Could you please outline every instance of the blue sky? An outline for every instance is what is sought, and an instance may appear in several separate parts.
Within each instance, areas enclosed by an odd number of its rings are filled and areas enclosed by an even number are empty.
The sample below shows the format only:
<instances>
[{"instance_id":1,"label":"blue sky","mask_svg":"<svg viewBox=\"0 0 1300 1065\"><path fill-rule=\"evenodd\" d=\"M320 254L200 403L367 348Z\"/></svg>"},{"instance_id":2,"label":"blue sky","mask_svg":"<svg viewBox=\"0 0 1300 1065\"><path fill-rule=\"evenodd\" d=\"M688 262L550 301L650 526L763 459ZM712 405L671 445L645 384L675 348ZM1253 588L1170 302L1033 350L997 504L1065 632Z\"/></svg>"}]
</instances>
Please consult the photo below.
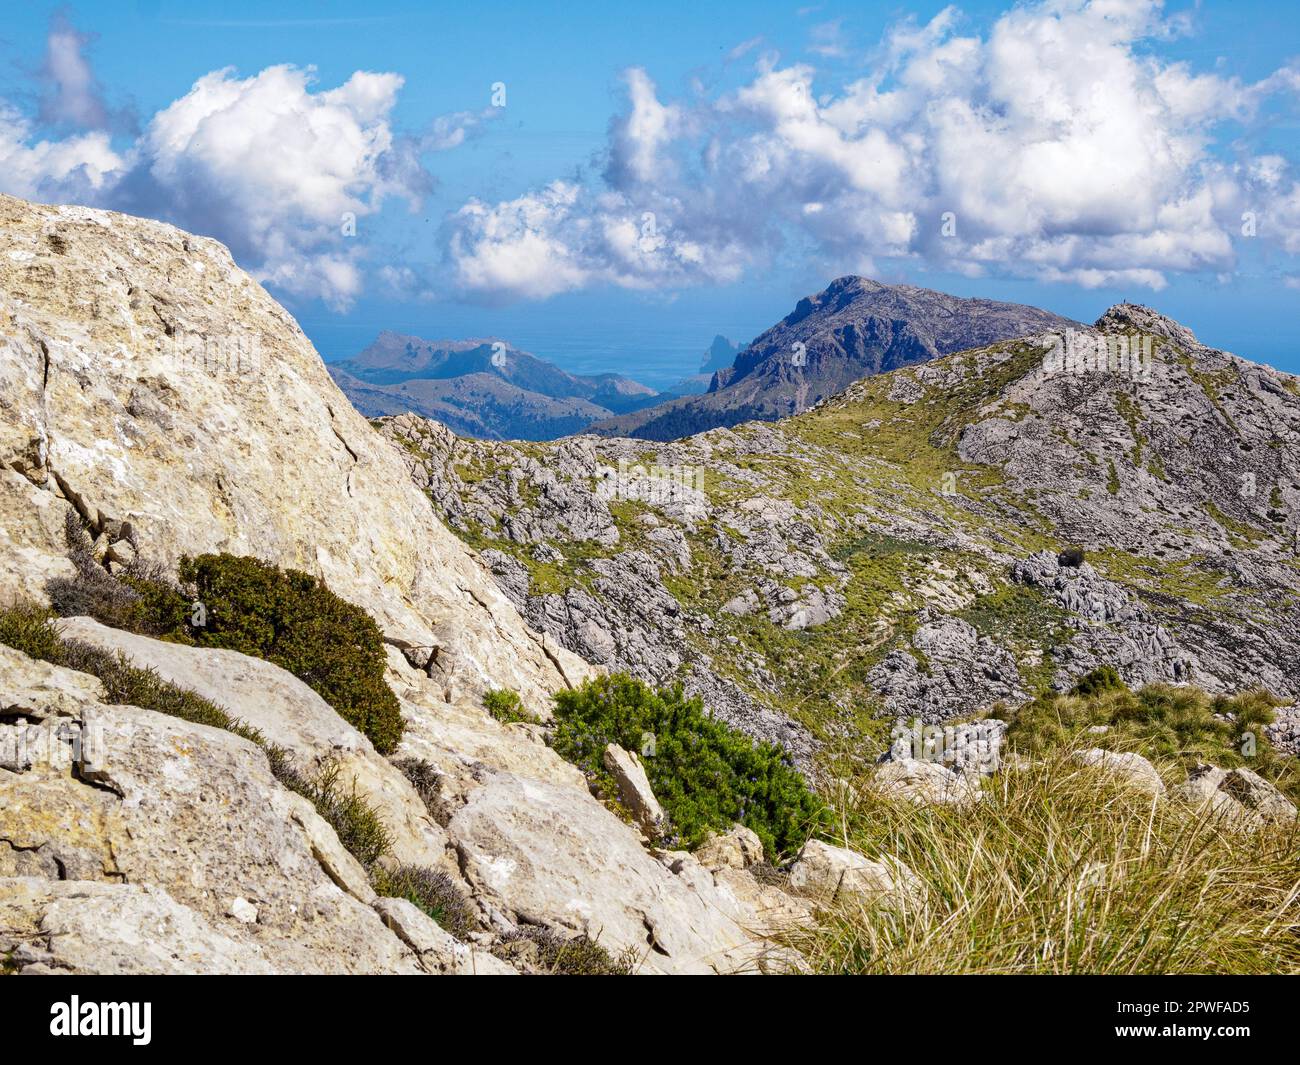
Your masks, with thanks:
<instances>
[{"instance_id":1,"label":"blue sky","mask_svg":"<svg viewBox=\"0 0 1300 1065\"><path fill-rule=\"evenodd\" d=\"M1188 324L1206 341L1297 373L1300 360L1300 35L1291 3L1154 4L1144 0L872 5L824 3L493 4L481 9L430 3L126 3L10 4L0 28L0 189L31 198L88 202L163 218L218 237L289 306L328 359L353 355L382 328L442 337L495 334L575 370L614 369L662 386L692 369L714 332L747 340L842 272L1033 303L1088 321L1122 298L1151 304Z\"/></svg>"}]
</instances>

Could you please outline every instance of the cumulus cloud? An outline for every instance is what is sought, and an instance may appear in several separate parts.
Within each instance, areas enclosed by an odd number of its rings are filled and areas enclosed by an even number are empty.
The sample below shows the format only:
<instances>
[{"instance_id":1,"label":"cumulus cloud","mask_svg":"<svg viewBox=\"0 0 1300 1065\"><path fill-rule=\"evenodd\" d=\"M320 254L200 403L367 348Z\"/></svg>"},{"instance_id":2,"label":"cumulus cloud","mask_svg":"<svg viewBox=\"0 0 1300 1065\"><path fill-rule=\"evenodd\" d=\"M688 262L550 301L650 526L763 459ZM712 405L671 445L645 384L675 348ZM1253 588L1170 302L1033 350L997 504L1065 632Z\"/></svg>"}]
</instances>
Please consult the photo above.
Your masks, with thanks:
<instances>
[{"instance_id":1,"label":"cumulus cloud","mask_svg":"<svg viewBox=\"0 0 1300 1065\"><path fill-rule=\"evenodd\" d=\"M349 235L392 194L417 199L420 189L412 186L410 161L397 154L389 117L403 82L396 74L358 72L337 88L314 92L312 70L276 65L242 80L230 69L205 74L185 95L154 116L140 141L138 165L119 195L142 204L164 205L167 217L183 227L217 235L263 279L291 292L347 304L361 289L360 252Z\"/></svg>"},{"instance_id":2,"label":"cumulus cloud","mask_svg":"<svg viewBox=\"0 0 1300 1065\"><path fill-rule=\"evenodd\" d=\"M116 149L110 131L113 119L83 51L88 39L59 17L51 25L41 78L46 88L38 118L48 128L79 126L85 130L45 140L18 110L0 101L0 189L31 199L88 203L154 216L222 240L253 275L286 291L345 307L363 290L365 240L357 239L367 220L395 197L415 208L433 185L421 155L459 145L481 122L484 114L443 115L418 134L398 135L390 118L404 79L393 73L356 72L339 87L319 89L313 69L280 64L243 79L230 68L199 77L187 94L156 114L129 146Z\"/></svg>"},{"instance_id":3,"label":"cumulus cloud","mask_svg":"<svg viewBox=\"0 0 1300 1065\"><path fill-rule=\"evenodd\" d=\"M36 139L31 122L15 109L0 100L0 190L25 198L52 201L94 202L120 179L127 166L127 160L115 151L107 133L96 131L54 140Z\"/></svg>"},{"instance_id":4,"label":"cumulus cloud","mask_svg":"<svg viewBox=\"0 0 1300 1065\"><path fill-rule=\"evenodd\" d=\"M449 219L447 245L458 282L467 289L535 297L598 282L634 287L732 279L782 253L811 255L833 270L894 257L973 275L1003 273L1092 286L1120 283L1160 288L1172 272L1229 271L1237 259L1243 211L1260 212L1259 234L1294 254L1300 244L1300 189L1283 160L1230 159L1227 124L1249 125L1269 98L1295 91L1300 72L1290 66L1254 83L1159 58L1158 42L1189 32L1186 20L1165 18L1158 0L1047 0L1010 9L983 36L961 33L962 17L952 6L923 24L905 20L872 53L868 75L833 92L818 92L816 68L762 56L749 83L710 99L664 100L645 71L628 72L628 110L611 124L603 183L545 191L493 206L475 201ZM824 51L827 31L818 29L811 51Z\"/></svg>"}]
</instances>

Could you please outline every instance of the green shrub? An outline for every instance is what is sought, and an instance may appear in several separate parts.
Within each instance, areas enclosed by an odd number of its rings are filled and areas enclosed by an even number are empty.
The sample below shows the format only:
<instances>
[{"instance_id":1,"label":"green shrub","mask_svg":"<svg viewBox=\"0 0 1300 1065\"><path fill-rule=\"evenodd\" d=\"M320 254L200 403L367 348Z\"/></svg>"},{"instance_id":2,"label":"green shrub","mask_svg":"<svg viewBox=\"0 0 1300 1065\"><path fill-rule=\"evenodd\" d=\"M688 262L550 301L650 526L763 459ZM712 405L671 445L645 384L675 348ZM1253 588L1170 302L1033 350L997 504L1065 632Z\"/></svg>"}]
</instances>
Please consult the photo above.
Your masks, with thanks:
<instances>
[{"instance_id":1,"label":"green shrub","mask_svg":"<svg viewBox=\"0 0 1300 1065\"><path fill-rule=\"evenodd\" d=\"M386 897L401 898L411 902L452 935L462 939L477 928L477 920L473 908L448 874L430 867L407 865L400 865L391 870L377 866L371 880L377 893Z\"/></svg>"},{"instance_id":2,"label":"green shrub","mask_svg":"<svg viewBox=\"0 0 1300 1065\"><path fill-rule=\"evenodd\" d=\"M483 705L496 720L503 723L532 722L536 720L524 710L522 700L518 693L511 689L495 689L487 691L483 698Z\"/></svg>"},{"instance_id":3,"label":"green shrub","mask_svg":"<svg viewBox=\"0 0 1300 1065\"><path fill-rule=\"evenodd\" d=\"M1076 568L1081 567L1086 560L1086 554L1083 548L1076 546L1068 547L1058 554L1058 565L1063 567Z\"/></svg>"},{"instance_id":4,"label":"green shrub","mask_svg":"<svg viewBox=\"0 0 1300 1065\"><path fill-rule=\"evenodd\" d=\"M62 642L53 624L50 611L28 604L17 604L0 611L0 642L33 658L57 664Z\"/></svg>"},{"instance_id":5,"label":"green shrub","mask_svg":"<svg viewBox=\"0 0 1300 1065\"><path fill-rule=\"evenodd\" d=\"M380 753L389 754L399 742L404 727L398 700L383 678L386 660L380 629L366 612L340 598L314 577L298 571L284 570L253 558L220 554L181 559L178 574L207 613L203 627L190 626L188 614L176 632L201 646L226 648L273 662L303 680L336 709L342 717L367 735Z\"/></svg>"},{"instance_id":6,"label":"green shrub","mask_svg":"<svg viewBox=\"0 0 1300 1065\"><path fill-rule=\"evenodd\" d=\"M611 743L645 754L643 760L653 791L673 823L669 840L691 848L700 844L711 833L741 822L758 834L769 856L776 858L794 853L811 834L825 826L825 808L777 746L755 741L705 713L701 699L684 697L680 686L658 691L625 674L599 678L555 695L556 726L552 741L554 749L603 786L607 794L616 793L601 761L605 747Z\"/></svg>"},{"instance_id":7,"label":"green shrub","mask_svg":"<svg viewBox=\"0 0 1300 1065\"><path fill-rule=\"evenodd\" d=\"M313 775L304 775L291 768L280 770L276 778L311 801L324 820L333 827L342 845L368 870L389 850L391 839L379 815L355 790L355 782L350 790L345 790L340 781L340 767L335 763L329 763ZM283 767L287 761L282 754L279 760Z\"/></svg>"},{"instance_id":8,"label":"green shrub","mask_svg":"<svg viewBox=\"0 0 1300 1065\"><path fill-rule=\"evenodd\" d=\"M1091 696L1110 691L1126 690L1127 686L1116 669L1108 664L1091 671L1079 679L1069 693L1075 696Z\"/></svg>"},{"instance_id":9,"label":"green shrub","mask_svg":"<svg viewBox=\"0 0 1300 1065\"><path fill-rule=\"evenodd\" d=\"M372 741L379 753L390 754L398 744L404 727L398 700L384 679L386 658L380 629L366 612L335 595L322 582L303 572L282 569L254 558L219 554L180 559L180 586L171 581L163 570L138 560L114 575L95 560L90 539L79 516L68 512L64 537L76 576L49 580L46 591L56 612L62 616L88 615L109 626L180 643L229 649L270 661L299 677Z\"/></svg>"}]
</instances>

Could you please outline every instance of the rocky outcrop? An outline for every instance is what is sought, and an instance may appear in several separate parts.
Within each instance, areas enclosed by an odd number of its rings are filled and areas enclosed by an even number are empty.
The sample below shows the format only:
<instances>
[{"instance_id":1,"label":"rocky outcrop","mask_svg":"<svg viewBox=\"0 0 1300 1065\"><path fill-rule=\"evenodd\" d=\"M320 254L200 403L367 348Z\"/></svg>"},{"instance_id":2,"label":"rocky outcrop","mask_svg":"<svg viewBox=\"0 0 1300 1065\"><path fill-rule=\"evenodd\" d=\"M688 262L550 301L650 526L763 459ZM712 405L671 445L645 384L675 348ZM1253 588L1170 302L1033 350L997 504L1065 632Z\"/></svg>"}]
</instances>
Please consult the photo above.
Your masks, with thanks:
<instances>
[{"instance_id":1,"label":"rocky outcrop","mask_svg":"<svg viewBox=\"0 0 1300 1065\"><path fill-rule=\"evenodd\" d=\"M456 864L445 832L433 819L405 776L375 751L371 743L307 685L278 666L228 650L182 646L112 629L85 617L61 621L62 636L123 654L138 666L152 669L163 679L189 689L221 706L238 720L257 729L269 741L290 753L299 771L311 776L330 764L338 768L342 778L378 812L392 840L392 857L405 864L443 867L454 873Z\"/></svg>"},{"instance_id":2,"label":"rocky outcrop","mask_svg":"<svg viewBox=\"0 0 1300 1065\"><path fill-rule=\"evenodd\" d=\"M817 840L810 840L802 849L790 871L790 886L793 891L805 894L822 904L851 903L904 907L917 905L922 895L920 882L906 865L892 857L882 861L874 861L850 849L831 845Z\"/></svg>"},{"instance_id":3,"label":"rocky outcrop","mask_svg":"<svg viewBox=\"0 0 1300 1065\"><path fill-rule=\"evenodd\" d=\"M77 208L40 207L0 197L0 599L41 598L48 578L71 574L61 534L69 510L82 516L110 568L138 556L167 568L181 555L225 550L308 571L376 618L388 646L388 675L407 725L398 758L418 760L421 793L303 684L272 666L228 652L164 644L77 619L64 622L65 634L114 651L214 700L279 746L306 772L327 763L379 813L394 840L389 861L441 870L463 889L486 942L536 926L562 936L584 931L614 953L636 949L647 971L725 971L754 963L757 906L699 866L689 882L643 848L638 833L594 800L581 773L544 745L540 724L502 725L482 708L485 689L514 688L537 721L548 718L551 694L594 673L590 666L551 635L531 629L477 556L445 528L396 449L350 408L293 320L233 264L225 248L160 224ZM0 941L31 971L448 972L493 968L480 942L456 944L398 902L377 898L369 877L310 803L276 781L261 747L239 736L133 707L105 705L98 681L0 649Z\"/></svg>"},{"instance_id":4,"label":"rocky outcrop","mask_svg":"<svg viewBox=\"0 0 1300 1065\"><path fill-rule=\"evenodd\" d=\"M657 837L667 822L666 814L654 794L643 765L637 755L614 744L609 744L603 754L603 765L613 779L618 790L618 797L645 833L651 838Z\"/></svg>"},{"instance_id":5,"label":"rocky outcrop","mask_svg":"<svg viewBox=\"0 0 1300 1065\"><path fill-rule=\"evenodd\" d=\"M5 729L20 729L32 759L18 772L0 770L0 893L10 914L0 932L7 939L35 926L37 953L54 949L40 943L68 914L73 896L7 883L13 877L136 886L136 894L89 893L119 924L119 932L103 929L103 937L124 936L150 922L187 924L214 944L217 966L256 957L257 968L285 972L418 972L412 954L386 932L371 906L366 877L306 800L278 785L260 748L234 734L133 708L84 699L87 678L67 670L38 671L61 686L76 703L33 722L17 706L8 679L26 675L26 657L0 645L0 703L8 706ZM312 839L332 839L333 850L323 862ZM187 954L175 964L204 972L202 960ZM361 885L361 898L339 883ZM326 869L329 863L345 872L333 878ZM51 958L33 956L34 962L53 965ZM84 972L87 958L72 964ZM107 956L105 966L124 964Z\"/></svg>"},{"instance_id":6,"label":"rocky outcrop","mask_svg":"<svg viewBox=\"0 0 1300 1065\"><path fill-rule=\"evenodd\" d=\"M584 664L561 647L546 652L475 558L444 528L406 476L401 460L344 398L296 322L234 264L224 246L157 223L82 208L41 207L0 196L0 222L5 248L0 268L0 587L39 596L47 576L70 573L62 542L61 517L68 505L131 527L133 542L155 562L170 563L183 553L230 551L309 571L376 617L386 636L444 682L451 698L472 698L488 686L512 686L534 702L585 674Z\"/></svg>"},{"instance_id":7,"label":"rocky outcrop","mask_svg":"<svg viewBox=\"0 0 1300 1065\"><path fill-rule=\"evenodd\" d=\"M882 697L886 708L899 717L914 715L927 723L939 723L958 714L992 706L1000 700L1014 704L1026 699L1013 655L986 636L981 636L967 621L927 609L918 619L921 623L910 639L910 649L899 649L888 654L871 672L869 680Z\"/></svg>"},{"instance_id":8,"label":"rocky outcrop","mask_svg":"<svg viewBox=\"0 0 1300 1065\"><path fill-rule=\"evenodd\" d=\"M1213 814L1238 825L1252 826L1264 822L1290 823L1297 819L1297 807L1276 787L1249 769L1241 768L1225 770L1209 765L1200 765L1191 771L1186 782L1171 789L1171 796L1201 808L1207 808Z\"/></svg>"}]
</instances>

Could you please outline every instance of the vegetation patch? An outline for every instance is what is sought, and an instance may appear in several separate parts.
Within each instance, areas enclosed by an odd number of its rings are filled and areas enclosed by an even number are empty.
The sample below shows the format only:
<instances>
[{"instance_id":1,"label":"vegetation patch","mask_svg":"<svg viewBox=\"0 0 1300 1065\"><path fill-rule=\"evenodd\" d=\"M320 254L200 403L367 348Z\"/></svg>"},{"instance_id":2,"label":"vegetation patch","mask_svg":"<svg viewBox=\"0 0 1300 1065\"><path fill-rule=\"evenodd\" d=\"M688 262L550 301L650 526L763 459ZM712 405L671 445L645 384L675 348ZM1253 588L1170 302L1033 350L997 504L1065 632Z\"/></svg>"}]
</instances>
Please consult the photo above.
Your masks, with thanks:
<instances>
[{"instance_id":1,"label":"vegetation patch","mask_svg":"<svg viewBox=\"0 0 1300 1065\"><path fill-rule=\"evenodd\" d=\"M1092 738L1108 749L1134 751L1179 769L1175 776L1203 762L1226 768L1247 767L1271 781L1294 800L1300 799L1300 771L1294 758L1276 752L1263 730L1273 721L1278 700L1264 690L1230 696L1212 696L1194 687L1153 684L1134 692L1127 687L1112 668L1102 667L1081 679L1069 695L1044 695L1012 712L1006 740L1012 747L1036 758L1081 743L1091 730L1105 729Z\"/></svg>"},{"instance_id":2,"label":"vegetation patch","mask_svg":"<svg viewBox=\"0 0 1300 1065\"><path fill-rule=\"evenodd\" d=\"M526 722L536 723L536 719L526 711L519 693L511 689L494 689L486 692L483 698L483 705L493 718L504 724Z\"/></svg>"},{"instance_id":3,"label":"vegetation patch","mask_svg":"<svg viewBox=\"0 0 1300 1065\"><path fill-rule=\"evenodd\" d=\"M815 972L826 974L1111 974L1282 973L1300 971L1300 912L1296 905L1296 869L1300 867L1300 832L1293 826L1270 826L1245 836L1226 831L1218 821L1175 802L1152 803L1150 796L1118 785L1073 761L1071 748L1061 748L1024 768L1002 772L984 786L981 802L962 809L885 800L859 788L838 812L846 843L863 854L894 854L916 874L920 887L918 904L899 910L844 902L825 914L816 927L786 936Z\"/></svg>"},{"instance_id":4,"label":"vegetation patch","mask_svg":"<svg viewBox=\"0 0 1300 1065\"><path fill-rule=\"evenodd\" d=\"M636 952L629 947L614 956L599 943L585 934L569 937L545 928L525 928L506 935L492 950L497 956L512 963L522 963L527 970L537 974L586 976L633 975L640 963Z\"/></svg>"},{"instance_id":5,"label":"vegetation patch","mask_svg":"<svg viewBox=\"0 0 1300 1065\"><path fill-rule=\"evenodd\" d=\"M69 526L69 554L77 570L77 578L51 582L49 593L57 611L64 616L86 614L110 626L189 645L229 649L272 662L307 683L346 720L368 736L379 753L392 753L405 727L397 698L384 679L386 657L379 627L365 611L338 597L319 579L297 570L285 570L254 558L220 554L180 559L178 586L159 575L128 570L119 580L93 559L83 530Z\"/></svg>"},{"instance_id":6,"label":"vegetation patch","mask_svg":"<svg viewBox=\"0 0 1300 1065\"><path fill-rule=\"evenodd\" d=\"M559 692L555 697L556 727L551 746L610 794L618 791L603 766L603 752L610 742L641 753L651 786L672 822L668 843L689 847L700 845L710 832L723 831L738 821L757 833L769 857L793 855L808 837L826 825L826 809L778 747L755 741L705 713L701 699L684 697L680 686L657 691L627 675L617 674L585 682L580 688Z\"/></svg>"},{"instance_id":7,"label":"vegetation patch","mask_svg":"<svg viewBox=\"0 0 1300 1065\"><path fill-rule=\"evenodd\" d=\"M473 908L449 875L439 870L424 866L400 865L390 870L377 866L372 877L373 885L378 895L408 900L456 938L463 939L479 925Z\"/></svg>"}]
</instances>

